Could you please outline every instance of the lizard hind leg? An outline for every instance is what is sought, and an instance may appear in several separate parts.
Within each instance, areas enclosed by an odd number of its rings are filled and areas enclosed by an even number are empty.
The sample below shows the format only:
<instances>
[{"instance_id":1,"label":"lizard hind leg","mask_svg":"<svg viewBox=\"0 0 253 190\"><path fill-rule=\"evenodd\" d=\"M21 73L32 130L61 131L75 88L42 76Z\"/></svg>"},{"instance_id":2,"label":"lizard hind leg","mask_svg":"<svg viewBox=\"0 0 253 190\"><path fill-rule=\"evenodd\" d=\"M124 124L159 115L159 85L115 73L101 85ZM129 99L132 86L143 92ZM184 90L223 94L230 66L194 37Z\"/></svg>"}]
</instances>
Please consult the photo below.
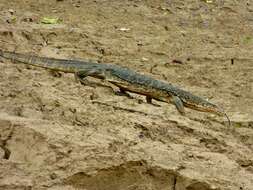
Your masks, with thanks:
<instances>
[{"instance_id":1,"label":"lizard hind leg","mask_svg":"<svg viewBox=\"0 0 253 190\"><path fill-rule=\"evenodd\" d=\"M92 69L87 69L78 71L74 73L75 79L78 83L79 82L84 85L87 85L87 81L84 79L89 76L93 76L93 77L102 79L104 78L103 73L101 70L94 68L90 68Z\"/></svg>"},{"instance_id":2,"label":"lizard hind leg","mask_svg":"<svg viewBox=\"0 0 253 190\"><path fill-rule=\"evenodd\" d=\"M176 96L172 96L172 103L174 104L181 115L185 115L185 111L183 103L180 98Z\"/></svg>"},{"instance_id":3,"label":"lizard hind leg","mask_svg":"<svg viewBox=\"0 0 253 190\"><path fill-rule=\"evenodd\" d=\"M87 84L87 80L86 82L85 77L81 77L79 74L79 72L75 72L77 73L74 73L75 81L78 83L82 83L80 84L86 85Z\"/></svg>"}]
</instances>

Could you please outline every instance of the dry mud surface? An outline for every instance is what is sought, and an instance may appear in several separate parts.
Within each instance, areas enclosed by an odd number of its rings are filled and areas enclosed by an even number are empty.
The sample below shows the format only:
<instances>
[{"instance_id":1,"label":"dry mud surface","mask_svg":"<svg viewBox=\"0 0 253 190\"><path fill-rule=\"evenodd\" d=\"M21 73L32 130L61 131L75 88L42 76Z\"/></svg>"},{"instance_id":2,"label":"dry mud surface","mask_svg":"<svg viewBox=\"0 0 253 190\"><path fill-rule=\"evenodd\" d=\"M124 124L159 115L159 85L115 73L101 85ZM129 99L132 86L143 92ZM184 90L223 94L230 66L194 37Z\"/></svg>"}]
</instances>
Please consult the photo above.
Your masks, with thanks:
<instances>
[{"instance_id":1,"label":"dry mud surface","mask_svg":"<svg viewBox=\"0 0 253 190\"><path fill-rule=\"evenodd\" d=\"M156 0L112 0L48 0L0 0L0 49L51 57L92 60L104 63L112 63L127 67L173 84L205 98L223 107L231 118L233 128L228 128L225 118L188 109L186 117L180 115L173 105L154 101L157 106L145 103L143 96L131 94L131 98L115 95L111 89L101 85L84 86L75 82L72 74L54 73L44 69L18 64L14 64L7 60L0 59L0 189L8 190L21 189L28 190L32 189L69 190L79 189L88 190L227 190L253 190L253 23L253 2L249 0L214 0L210 1L198 0L170 0L166 1ZM57 24L41 24L42 17L59 17L61 22ZM96 80L99 85L103 83Z\"/></svg>"}]
</instances>

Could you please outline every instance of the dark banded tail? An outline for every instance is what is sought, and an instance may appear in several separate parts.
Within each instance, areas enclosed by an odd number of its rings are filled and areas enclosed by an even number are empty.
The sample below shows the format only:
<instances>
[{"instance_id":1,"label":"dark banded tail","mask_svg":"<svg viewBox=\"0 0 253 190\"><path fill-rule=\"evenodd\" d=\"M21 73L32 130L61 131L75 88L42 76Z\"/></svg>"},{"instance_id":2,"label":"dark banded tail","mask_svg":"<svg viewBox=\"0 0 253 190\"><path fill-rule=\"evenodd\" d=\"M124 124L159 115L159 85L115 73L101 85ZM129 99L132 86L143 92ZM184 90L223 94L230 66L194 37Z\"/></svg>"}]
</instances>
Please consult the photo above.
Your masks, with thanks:
<instances>
[{"instance_id":1,"label":"dark banded tail","mask_svg":"<svg viewBox=\"0 0 253 190\"><path fill-rule=\"evenodd\" d=\"M71 73L75 73L78 68L77 68L76 64L77 63L73 64L74 61L70 60L60 59L51 58L35 56L23 54L7 51L0 50L0 56L7 59L11 60L13 62L17 62L31 65L35 66L49 69L54 70Z\"/></svg>"}]
</instances>

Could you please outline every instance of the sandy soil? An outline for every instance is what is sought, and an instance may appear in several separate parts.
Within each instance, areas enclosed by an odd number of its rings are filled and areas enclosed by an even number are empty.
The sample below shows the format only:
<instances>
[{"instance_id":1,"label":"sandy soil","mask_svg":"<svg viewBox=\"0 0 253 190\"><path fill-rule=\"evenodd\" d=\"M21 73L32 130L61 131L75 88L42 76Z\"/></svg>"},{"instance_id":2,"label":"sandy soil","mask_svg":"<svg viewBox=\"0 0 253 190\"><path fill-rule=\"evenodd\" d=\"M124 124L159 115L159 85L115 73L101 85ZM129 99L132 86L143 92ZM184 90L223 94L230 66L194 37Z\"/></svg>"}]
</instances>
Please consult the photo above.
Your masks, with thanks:
<instances>
[{"instance_id":1,"label":"sandy soil","mask_svg":"<svg viewBox=\"0 0 253 190\"><path fill-rule=\"evenodd\" d=\"M10 1L0 0L0 39L1 49L52 57L93 60L103 63L112 63L127 67L173 84L205 98L223 107L231 118L233 127L228 129L226 119L210 114L187 109L187 117L181 116L172 105L155 101L156 106L145 103L143 96L131 94L132 98L115 95L112 90L103 86L83 86L75 82L73 75L54 73L44 69L18 64L14 64L7 60L0 59L0 189L11 190L15 189L86 190L205 190L253 190L253 184L253 16L253 2L249 0L232 1L228 0L214 0L210 1L198 0L172 0L168 1L156 0L115 0L111 1L105 0L14 0ZM48 25L40 22L43 17L58 17L62 21L58 24Z\"/></svg>"}]
</instances>

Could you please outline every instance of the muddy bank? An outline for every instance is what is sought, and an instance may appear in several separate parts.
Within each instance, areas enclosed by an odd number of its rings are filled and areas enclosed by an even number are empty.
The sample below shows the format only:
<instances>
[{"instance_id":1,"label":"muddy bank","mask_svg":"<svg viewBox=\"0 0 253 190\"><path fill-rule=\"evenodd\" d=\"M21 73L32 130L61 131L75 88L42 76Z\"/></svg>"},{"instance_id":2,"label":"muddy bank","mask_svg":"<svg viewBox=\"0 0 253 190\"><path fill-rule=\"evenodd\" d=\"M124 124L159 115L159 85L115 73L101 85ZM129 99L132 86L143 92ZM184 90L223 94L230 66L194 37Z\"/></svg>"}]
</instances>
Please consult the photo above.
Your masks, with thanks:
<instances>
[{"instance_id":1,"label":"muddy bank","mask_svg":"<svg viewBox=\"0 0 253 190\"><path fill-rule=\"evenodd\" d=\"M94 190L125 189L129 190L138 189L205 190L217 189L234 190L251 190L253 186L253 123L253 23L252 18L253 4L246 0L238 2L224 1L167 1L57 1L51 0L47 2L29 0L25 3L17 0L8 2L0 0L0 43L2 49L51 57L92 60L104 63L112 63L128 67L137 71L171 83L195 94L206 98L224 108L232 120L233 129L227 127L225 118L188 109L186 117L180 115L173 105L155 101L156 106L145 103L145 97L131 93L131 98L115 95L111 89L100 85L86 86L76 83L73 74L54 73L44 69L12 63L6 60L0 59L0 189L85 189ZM60 18L60 22L56 24L41 24L42 17ZM102 81L88 79L100 83Z\"/></svg>"}]
</instances>

